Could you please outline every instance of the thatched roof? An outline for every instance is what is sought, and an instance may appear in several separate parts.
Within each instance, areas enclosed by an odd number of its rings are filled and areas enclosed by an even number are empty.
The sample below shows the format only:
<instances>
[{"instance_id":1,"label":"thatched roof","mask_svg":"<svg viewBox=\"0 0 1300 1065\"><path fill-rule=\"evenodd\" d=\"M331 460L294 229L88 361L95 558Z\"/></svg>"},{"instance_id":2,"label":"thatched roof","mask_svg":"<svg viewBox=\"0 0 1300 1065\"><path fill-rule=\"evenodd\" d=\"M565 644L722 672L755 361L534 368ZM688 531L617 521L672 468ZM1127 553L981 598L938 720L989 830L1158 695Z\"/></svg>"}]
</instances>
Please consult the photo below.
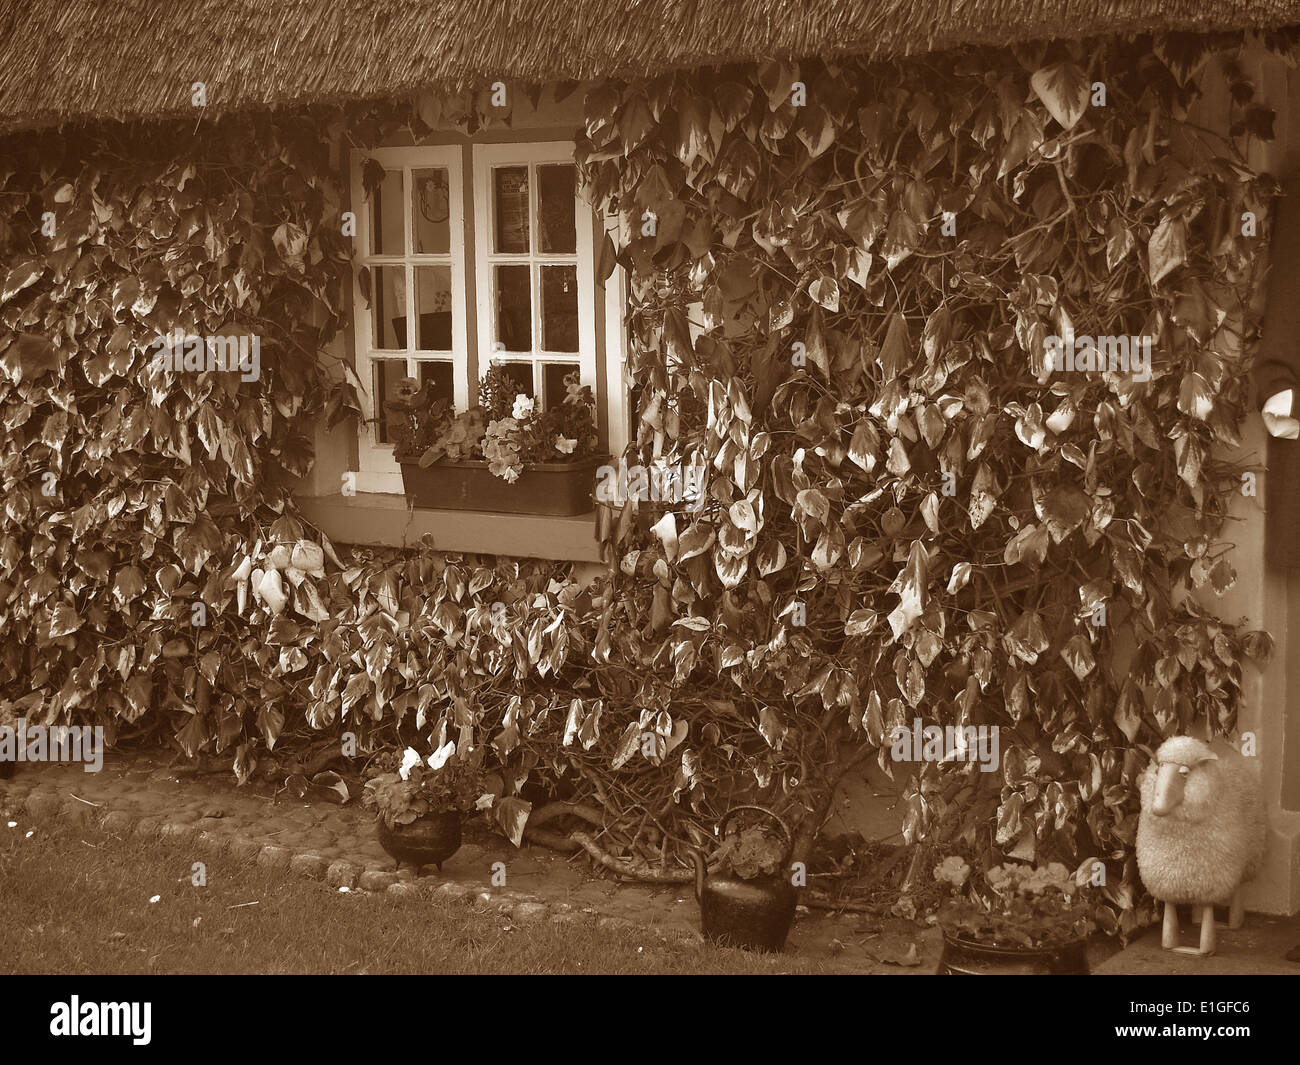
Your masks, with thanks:
<instances>
[{"instance_id":1,"label":"thatched roof","mask_svg":"<svg viewBox=\"0 0 1300 1065\"><path fill-rule=\"evenodd\" d=\"M1165 30L1212 31L1300 24L1300 0L560 0L558 0L7 0L0 12L0 129L92 119L192 115L191 84L200 80L207 86L209 113L399 95L432 86L503 79L532 82L614 75L633 76L736 60L856 53L876 57L906 55L958 46Z\"/></svg>"}]
</instances>

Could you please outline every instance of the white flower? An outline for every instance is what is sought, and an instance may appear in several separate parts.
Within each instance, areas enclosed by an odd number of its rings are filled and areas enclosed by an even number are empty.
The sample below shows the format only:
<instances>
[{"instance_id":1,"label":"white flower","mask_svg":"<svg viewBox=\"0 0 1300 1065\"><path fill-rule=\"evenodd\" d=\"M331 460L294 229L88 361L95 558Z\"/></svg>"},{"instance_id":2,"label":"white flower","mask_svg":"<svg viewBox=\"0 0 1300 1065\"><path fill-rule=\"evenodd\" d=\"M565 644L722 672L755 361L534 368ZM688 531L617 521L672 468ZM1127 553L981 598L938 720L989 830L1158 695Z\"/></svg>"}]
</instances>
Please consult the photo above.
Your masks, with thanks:
<instances>
[{"instance_id":1,"label":"white flower","mask_svg":"<svg viewBox=\"0 0 1300 1065\"><path fill-rule=\"evenodd\" d=\"M148 900L152 904L160 902L161 897L160 895L154 895Z\"/></svg>"},{"instance_id":2,"label":"white flower","mask_svg":"<svg viewBox=\"0 0 1300 1065\"><path fill-rule=\"evenodd\" d=\"M454 741L448 741L444 745L431 754L428 760L428 764L430 768L436 771L441 769L455 751L456 745Z\"/></svg>"},{"instance_id":3,"label":"white flower","mask_svg":"<svg viewBox=\"0 0 1300 1065\"><path fill-rule=\"evenodd\" d=\"M405 750L399 773L400 778L405 781L409 779L410 770L420 763L422 760L418 753L412 748L408 748Z\"/></svg>"},{"instance_id":4,"label":"white flower","mask_svg":"<svg viewBox=\"0 0 1300 1065\"><path fill-rule=\"evenodd\" d=\"M477 798L475 805L476 810L483 810L491 808L495 801L495 795L492 793L484 793Z\"/></svg>"},{"instance_id":5,"label":"white flower","mask_svg":"<svg viewBox=\"0 0 1300 1065\"><path fill-rule=\"evenodd\" d=\"M525 419L533 413L534 407L534 400L523 394L517 394L515 398L514 405L512 412L512 417L518 420Z\"/></svg>"},{"instance_id":6,"label":"white flower","mask_svg":"<svg viewBox=\"0 0 1300 1065\"><path fill-rule=\"evenodd\" d=\"M555 442L555 446L558 451L564 454L572 454L576 448L577 440L564 438L563 436L557 435Z\"/></svg>"},{"instance_id":7,"label":"white flower","mask_svg":"<svg viewBox=\"0 0 1300 1065\"><path fill-rule=\"evenodd\" d=\"M6 827L13 828L17 827L18 822L14 821L9 821Z\"/></svg>"}]
</instances>

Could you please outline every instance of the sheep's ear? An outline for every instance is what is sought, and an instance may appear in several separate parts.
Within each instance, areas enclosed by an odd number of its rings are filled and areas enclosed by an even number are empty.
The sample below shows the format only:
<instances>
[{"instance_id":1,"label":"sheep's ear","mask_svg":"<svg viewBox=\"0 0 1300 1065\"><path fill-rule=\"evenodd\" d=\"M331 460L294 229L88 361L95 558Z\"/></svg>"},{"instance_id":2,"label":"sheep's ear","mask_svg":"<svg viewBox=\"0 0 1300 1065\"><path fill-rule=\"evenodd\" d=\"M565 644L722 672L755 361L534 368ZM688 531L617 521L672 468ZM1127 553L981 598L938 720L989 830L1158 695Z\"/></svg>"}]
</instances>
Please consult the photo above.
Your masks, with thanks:
<instances>
[{"instance_id":1,"label":"sheep's ear","mask_svg":"<svg viewBox=\"0 0 1300 1065\"><path fill-rule=\"evenodd\" d=\"M1201 760L1196 764L1202 764L1207 762L1219 760L1219 756L1212 752L1207 752Z\"/></svg>"}]
</instances>

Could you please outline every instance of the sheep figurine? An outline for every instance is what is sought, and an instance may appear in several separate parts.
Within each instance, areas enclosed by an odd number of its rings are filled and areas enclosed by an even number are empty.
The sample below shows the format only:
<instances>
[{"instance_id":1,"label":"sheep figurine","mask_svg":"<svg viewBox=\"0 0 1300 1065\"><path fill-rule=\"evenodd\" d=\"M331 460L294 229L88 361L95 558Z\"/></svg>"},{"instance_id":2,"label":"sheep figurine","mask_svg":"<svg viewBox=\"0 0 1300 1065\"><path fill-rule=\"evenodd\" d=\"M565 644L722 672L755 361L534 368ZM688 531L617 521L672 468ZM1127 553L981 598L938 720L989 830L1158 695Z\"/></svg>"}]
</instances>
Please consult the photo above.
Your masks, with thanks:
<instances>
[{"instance_id":1,"label":"sheep figurine","mask_svg":"<svg viewBox=\"0 0 1300 1065\"><path fill-rule=\"evenodd\" d=\"M1266 824L1258 778L1252 764L1235 750L1216 753L1205 743L1188 735L1166 739L1141 777L1141 806L1136 839L1136 855L1140 875L1149 892L1163 904L1162 948L1206 956L1216 951L1214 904L1229 906L1229 928L1241 928L1244 916L1239 887L1261 868L1265 844ZM1200 949L1179 947L1178 903L1200 907Z\"/></svg>"}]
</instances>

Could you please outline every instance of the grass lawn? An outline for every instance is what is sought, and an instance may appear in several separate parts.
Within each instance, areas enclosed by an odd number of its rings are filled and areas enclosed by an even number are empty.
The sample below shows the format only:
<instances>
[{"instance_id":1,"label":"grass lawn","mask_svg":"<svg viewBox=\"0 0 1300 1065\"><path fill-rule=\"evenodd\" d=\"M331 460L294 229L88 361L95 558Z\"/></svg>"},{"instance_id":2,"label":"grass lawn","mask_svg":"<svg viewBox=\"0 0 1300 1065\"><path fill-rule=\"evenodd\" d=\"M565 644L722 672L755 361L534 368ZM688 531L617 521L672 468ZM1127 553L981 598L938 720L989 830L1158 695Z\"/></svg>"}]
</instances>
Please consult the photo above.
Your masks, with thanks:
<instances>
[{"instance_id":1,"label":"grass lawn","mask_svg":"<svg viewBox=\"0 0 1300 1065\"><path fill-rule=\"evenodd\" d=\"M207 852L177 841L113 836L88 827L33 825L24 817L0 819L0 973L113 974L156 973L404 973L729 974L812 973L824 971L817 961L718 949L701 944L664 942L648 931L597 930L587 914L576 924L518 923L474 905L422 894L405 898L342 892L323 884ZM193 886L192 868L195 861L205 861L207 886Z\"/></svg>"}]
</instances>

